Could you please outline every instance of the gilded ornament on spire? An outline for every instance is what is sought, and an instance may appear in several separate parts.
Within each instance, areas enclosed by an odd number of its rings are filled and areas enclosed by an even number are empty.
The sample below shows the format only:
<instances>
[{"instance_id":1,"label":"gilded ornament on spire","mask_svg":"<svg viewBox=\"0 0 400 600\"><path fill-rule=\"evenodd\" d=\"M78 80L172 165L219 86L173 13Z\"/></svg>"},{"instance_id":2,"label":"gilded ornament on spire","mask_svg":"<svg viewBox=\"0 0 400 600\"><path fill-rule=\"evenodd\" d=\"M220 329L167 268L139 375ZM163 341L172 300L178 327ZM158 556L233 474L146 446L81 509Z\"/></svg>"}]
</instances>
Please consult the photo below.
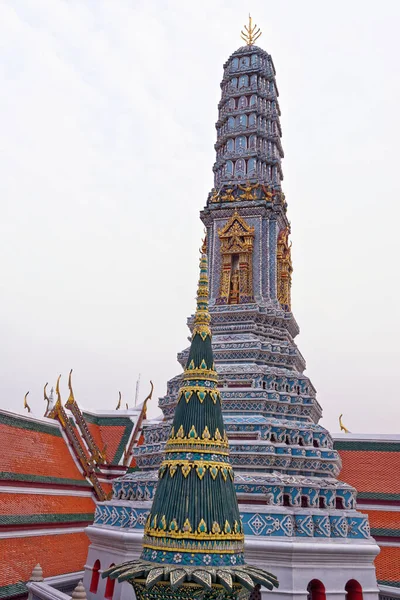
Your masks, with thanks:
<instances>
[{"instance_id":1,"label":"gilded ornament on spire","mask_svg":"<svg viewBox=\"0 0 400 600\"><path fill-rule=\"evenodd\" d=\"M254 45L255 41L262 35L261 29L255 24L253 27L252 23L252 19L249 13L249 21L248 26L244 24L244 30L241 31L241 37L249 46Z\"/></svg>"},{"instance_id":2,"label":"gilded ornament on spire","mask_svg":"<svg viewBox=\"0 0 400 600\"><path fill-rule=\"evenodd\" d=\"M194 325L192 339L198 333L204 341L207 336L211 336L210 323L211 318L208 309L208 285L207 262L207 257L205 252L206 246L206 237L202 244L200 264L200 276L198 285L197 300L197 305L194 320Z\"/></svg>"},{"instance_id":3,"label":"gilded ornament on spire","mask_svg":"<svg viewBox=\"0 0 400 600\"><path fill-rule=\"evenodd\" d=\"M277 248L277 296L279 302L285 310L291 310L291 282L293 270L291 256L291 245L288 241L290 230L288 227L281 231L278 237Z\"/></svg>"}]
</instances>

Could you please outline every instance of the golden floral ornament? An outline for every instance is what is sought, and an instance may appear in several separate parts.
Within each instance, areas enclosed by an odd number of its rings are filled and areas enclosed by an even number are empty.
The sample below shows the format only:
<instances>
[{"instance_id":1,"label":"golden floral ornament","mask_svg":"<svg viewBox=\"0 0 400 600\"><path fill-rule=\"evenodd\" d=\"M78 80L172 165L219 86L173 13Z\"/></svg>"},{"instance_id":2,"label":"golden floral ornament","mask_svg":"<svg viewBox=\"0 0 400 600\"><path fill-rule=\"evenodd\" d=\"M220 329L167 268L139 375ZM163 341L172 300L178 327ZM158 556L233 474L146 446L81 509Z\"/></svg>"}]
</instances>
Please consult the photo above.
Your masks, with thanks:
<instances>
[{"instance_id":1,"label":"golden floral ornament","mask_svg":"<svg viewBox=\"0 0 400 600\"><path fill-rule=\"evenodd\" d=\"M206 425L204 430L202 434L202 438L206 440L210 440L211 436L207 425Z\"/></svg>"},{"instance_id":2,"label":"golden floral ornament","mask_svg":"<svg viewBox=\"0 0 400 600\"><path fill-rule=\"evenodd\" d=\"M202 463L198 463L196 467L196 471L198 476L200 480L202 480L206 472L206 466Z\"/></svg>"},{"instance_id":3,"label":"golden floral ornament","mask_svg":"<svg viewBox=\"0 0 400 600\"><path fill-rule=\"evenodd\" d=\"M203 534L207 533L207 526L205 521L203 520L205 519L201 519L198 526L197 530L199 534Z\"/></svg>"},{"instance_id":4,"label":"golden floral ornament","mask_svg":"<svg viewBox=\"0 0 400 600\"><path fill-rule=\"evenodd\" d=\"M193 424L189 432L189 436L188 437L192 439L197 438L198 438L198 434L197 433L194 425Z\"/></svg>"},{"instance_id":5,"label":"golden floral ornament","mask_svg":"<svg viewBox=\"0 0 400 600\"><path fill-rule=\"evenodd\" d=\"M206 379L211 382L216 383L218 382L217 373L215 368L207 369L200 369L194 368L191 370L186 370L184 374L184 378L187 385L189 385L190 380Z\"/></svg>"},{"instance_id":6,"label":"golden floral ornament","mask_svg":"<svg viewBox=\"0 0 400 600\"><path fill-rule=\"evenodd\" d=\"M209 470L210 470L211 477L215 480L218 475L219 467L215 465L214 465L212 466L211 466Z\"/></svg>"},{"instance_id":7,"label":"golden floral ornament","mask_svg":"<svg viewBox=\"0 0 400 600\"><path fill-rule=\"evenodd\" d=\"M186 403L188 403L193 394L193 392L192 390L188 390L184 392L184 396L186 401Z\"/></svg>"},{"instance_id":8,"label":"golden floral ornament","mask_svg":"<svg viewBox=\"0 0 400 600\"><path fill-rule=\"evenodd\" d=\"M230 534L232 531L231 527L228 521L226 519L224 527L224 531L226 534Z\"/></svg>"},{"instance_id":9,"label":"golden floral ornament","mask_svg":"<svg viewBox=\"0 0 400 600\"><path fill-rule=\"evenodd\" d=\"M226 482L228 474L233 482L233 471L231 465L224 462L208 461L204 461L203 459L190 461L183 459L179 460L165 461L166 467L169 467L170 476L173 477L179 466L183 474L186 479L191 470L194 469L201 480L204 476L207 469L208 469L212 478L215 480L219 473L219 471ZM212 449L213 453L219 452L220 456L227 456L228 454ZM206 452L206 450L202 450L201 451Z\"/></svg>"},{"instance_id":10,"label":"golden floral ornament","mask_svg":"<svg viewBox=\"0 0 400 600\"><path fill-rule=\"evenodd\" d=\"M178 531L178 526L177 521L178 520L174 519L170 522L169 530L173 532L176 531Z\"/></svg>"},{"instance_id":11,"label":"golden floral ornament","mask_svg":"<svg viewBox=\"0 0 400 600\"><path fill-rule=\"evenodd\" d=\"M186 479L189 474L191 470L192 466L189 464L183 464L181 468L183 476L184 476Z\"/></svg>"},{"instance_id":12,"label":"golden floral ornament","mask_svg":"<svg viewBox=\"0 0 400 600\"><path fill-rule=\"evenodd\" d=\"M213 390L209 388L202 386L190 386L188 387L182 387L179 394L178 401L179 402L183 396L188 404L195 393L199 401L203 403L208 393L215 405L219 399L220 401L220 395L218 390ZM172 431L171 432L171 437L175 437ZM214 364L213 367L214 370Z\"/></svg>"},{"instance_id":13,"label":"golden floral ornament","mask_svg":"<svg viewBox=\"0 0 400 600\"><path fill-rule=\"evenodd\" d=\"M216 521L214 521L212 527L212 533L217 534L219 534L221 531L221 529L219 525Z\"/></svg>"},{"instance_id":14,"label":"golden floral ornament","mask_svg":"<svg viewBox=\"0 0 400 600\"><path fill-rule=\"evenodd\" d=\"M192 533L192 527L188 518L187 518L184 523L183 528L183 532L186 533Z\"/></svg>"}]
</instances>

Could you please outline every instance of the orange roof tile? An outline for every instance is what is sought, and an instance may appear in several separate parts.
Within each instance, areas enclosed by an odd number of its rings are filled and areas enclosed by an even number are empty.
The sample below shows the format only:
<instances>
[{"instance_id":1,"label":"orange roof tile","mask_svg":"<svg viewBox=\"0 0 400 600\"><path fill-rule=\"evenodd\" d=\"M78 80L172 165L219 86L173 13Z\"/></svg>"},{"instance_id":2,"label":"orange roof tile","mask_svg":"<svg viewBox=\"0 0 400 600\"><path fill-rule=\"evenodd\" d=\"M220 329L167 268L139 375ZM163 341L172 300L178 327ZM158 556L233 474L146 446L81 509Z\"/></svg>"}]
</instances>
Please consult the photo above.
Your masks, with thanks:
<instances>
[{"instance_id":1,"label":"orange roof tile","mask_svg":"<svg viewBox=\"0 0 400 600\"><path fill-rule=\"evenodd\" d=\"M367 511L361 510L361 512L365 512L368 514L369 518L370 527L376 529L396 530L400 533L400 511L384 511L384 508L382 506L382 510L371 510Z\"/></svg>"},{"instance_id":2,"label":"orange roof tile","mask_svg":"<svg viewBox=\"0 0 400 600\"><path fill-rule=\"evenodd\" d=\"M101 486L104 491L106 494L110 494L112 491L112 483L101 482Z\"/></svg>"},{"instance_id":3,"label":"orange roof tile","mask_svg":"<svg viewBox=\"0 0 400 600\"><path fill-rule=\"evenodd\" d=\"M80 497L76 496L29 494L0 493L0 515L21 515L44 514L63 514L86 513L94 513L95 509L95 503L91 497Z\"/></svg>"},{"instance_id":4,"label":"orange roof tile","mask_svg":"<svg viewBox=\"0 0 400 600\"><path fill-rule=\"evenodd\" d=\"M1 587L28 580L34 566L39 562L43 570L44 577L48 577L63 574L75 572L83 570L88 553L89 539L84 532L78 533L36 536L21 538L0 539L0 554L2 561L2 566L0 570L0 597L2 596Z\"/></svg>"},{"instance_id":5,"label":"orange roof tile","mask_svg":"<svg viewBox=\"0 0 400 600\"><path fill-rule=\"evenodd\" d=\"M128 443L131 435L134 428L134 424L130 417L118 415L114 416L107 416L95 415L85 412L81 413L86 422L90 432L101 451L106 447L106 459L109 464L117 464L123 455L124 450Z\"/></svg>"},{"instance_id":6,"label":"orange roof tile","mask_svg":"<svg viewBox=\"0 0 400 600\"><path fill-rule=\"evenodd\" d=\"M17 417L7 419L7 425L0 418L0 446L2 450L2 459L0 469L3 473L25 474L37 476L86 481L72 458L70 451L59 429L39 423L30 422Z\"/></svg>"},{"instance_id":7,"label":"orange roof tile","mask_svg":"<svg viewBox=\"0 0 400 600\"><path fill-rule=\"evenodd\" d=\"M395 494L400 496L400 452L392 452L361 450L338 450L343 464L340 479L354 486L358 492L372 493Z\"/></svg>"},{"instance_id":8,"label":"orange roof tile","mask_svg":"<svg viewBox=\"0 0 400 600\"><path fill-rule=\"evenodd\" d=\"M395 582L400 584L400 547L395 547L383 546L380 553L376 558L375 562L377 573L378 582Z\"/></svg>"},{"instance_id":9,"label":"orange roof tile","mask_svg":"<svg viewBox=\"0 0 400 600\"><path fill-rule=\"evenodd\" d=\"M99 427L102 439L103 439L103 445L106 445L106 454L108 462L113 463L114 459L116 461L121 457L116 455L117 451L123 437L126 431L126 426L104 426L100 425Z\"/></svg>"},{"instance_id":10,"label":"orange roof tile","mask_svg":"<svg viewBox=\"0 0 400 600\"><path fill-rule=\"evenodd\" d=\"M105 445L101 435L99 426L97 424L91 423L87 423L87 424L89 431L98 447L100 451L102 451Z\"/></svg>"}]
</instances>

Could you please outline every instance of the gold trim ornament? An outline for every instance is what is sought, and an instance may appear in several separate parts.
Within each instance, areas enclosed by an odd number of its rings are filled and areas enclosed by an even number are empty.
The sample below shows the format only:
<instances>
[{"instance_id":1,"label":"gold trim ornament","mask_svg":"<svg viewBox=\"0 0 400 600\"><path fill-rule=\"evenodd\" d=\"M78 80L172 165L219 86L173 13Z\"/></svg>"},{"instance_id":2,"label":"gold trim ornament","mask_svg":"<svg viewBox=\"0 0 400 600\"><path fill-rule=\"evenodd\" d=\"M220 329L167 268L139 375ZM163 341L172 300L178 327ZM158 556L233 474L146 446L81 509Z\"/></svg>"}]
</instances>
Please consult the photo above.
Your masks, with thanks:
<instances>
[{"instance_id":1,"label":"gold trim ornament","mask_svg":"<svg viewBox=\"0 0 400 600\"><path fill-rule=\"evenodd\" d=\"M277 244L277 295L279 303L285 308L289 310L291 309L291 288L292 274L293 270L291 256L291 244L289 244L288 239L290 232L290 230L288 226L279 233Z\"/></svg>"}]
</instances>

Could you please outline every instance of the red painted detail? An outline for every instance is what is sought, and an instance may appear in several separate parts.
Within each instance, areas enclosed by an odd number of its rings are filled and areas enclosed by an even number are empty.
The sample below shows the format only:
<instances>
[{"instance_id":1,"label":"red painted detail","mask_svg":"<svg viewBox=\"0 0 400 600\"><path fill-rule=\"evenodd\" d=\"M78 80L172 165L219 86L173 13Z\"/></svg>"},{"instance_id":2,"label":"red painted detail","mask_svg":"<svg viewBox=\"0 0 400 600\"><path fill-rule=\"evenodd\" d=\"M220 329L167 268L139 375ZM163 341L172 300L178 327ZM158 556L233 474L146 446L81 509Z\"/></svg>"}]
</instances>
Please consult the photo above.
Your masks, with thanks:
<instances>
[{"instance_id":1,"label":"red painted detail","mask_svg":"<svg viewBox=\"0 0 400 600\"><path fill-rule=\"evenodd\" d=\"M99 571L101 567L100 561L97 559L93 565L91 582L90 585L90 592L95 593L97 593L99 581L100 574Z\"/></svg>"},{"instance_id":2,"label":"red painted detail","mask_svg":"<svg viewBox=\"0 0 400 600\"><path fill-rule=\"evenodd\" d=\"M346 595L346 600L363 600L363 597L362 588L359 582L353 579L347 582L345 587Z\"/></svg>"},{"instance_id":3,"label":"red painted detail","mask_svg":"<svg viewBox=\"0 0 400 600\"><path fill-rule=\"evenodd\" d=\"M110 577L107 578L107 579L105 591L105 596L104 596L106 600L112 600L115 584L115 579L110 579ZM108 567L110 568L116 565L113 563Z\"/></svg>"},{"instance_id":4,"label":"red painted detail","mask_svg":"<svg viewBox=\"0 0 400 600\"><path fill-rule=\"evenodd\" d=\"M308 596L308 600L326 600L326 596L325 587L323 583L320 580L314 579L308 584L307 588Z\"/></svg>"}]
</instances>

